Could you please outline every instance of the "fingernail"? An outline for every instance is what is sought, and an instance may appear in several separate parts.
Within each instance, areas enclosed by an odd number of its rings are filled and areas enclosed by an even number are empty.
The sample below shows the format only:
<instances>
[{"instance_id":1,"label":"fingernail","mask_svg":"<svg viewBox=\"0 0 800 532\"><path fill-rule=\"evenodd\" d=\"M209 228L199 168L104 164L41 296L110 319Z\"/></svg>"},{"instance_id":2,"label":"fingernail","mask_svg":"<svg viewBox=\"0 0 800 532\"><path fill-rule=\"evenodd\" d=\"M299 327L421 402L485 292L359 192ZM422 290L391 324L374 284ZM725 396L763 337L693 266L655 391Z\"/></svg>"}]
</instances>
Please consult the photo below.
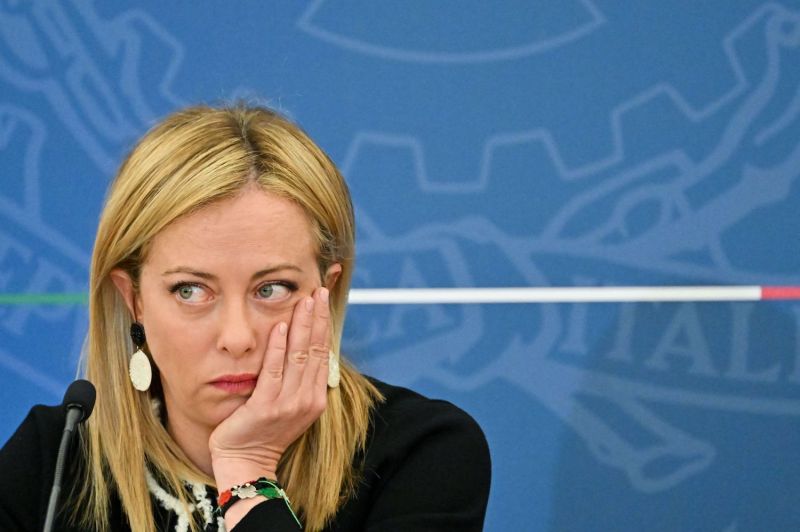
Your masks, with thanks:
<instances>
[{"instance_id":1,"label":"fingernail","mask_svg":"<svg viewBox=\"0 0 800 532\"><path fill-rule=\"evenodd\" d=\"M280 335L284 336L287 334L288 328L287 324L283 322L280 322L278 326L278 330L280 334Z\"/></svg>"},{"instance_id":2,"label":"fingernail","mask_svg":"<svg viewBox=\"0 0 800 532\"><path fill-rule=\"evenodd\" d=\"M314 307L314 302L313 298L309 297L305 299L305 306L307 310L307 311L312 312Z\"/></svg>"},{"instance_id":3,"label":"fingernail","mask_svg":"<svg viewBox=\"0 0 800 532\"><path fill-rule=\"evenodd\" d=\"M329 292L327 288L322 287L320 290L319 295L320 299L322 302L327 304L329 299Z\"/></svg>"}]
</instances>

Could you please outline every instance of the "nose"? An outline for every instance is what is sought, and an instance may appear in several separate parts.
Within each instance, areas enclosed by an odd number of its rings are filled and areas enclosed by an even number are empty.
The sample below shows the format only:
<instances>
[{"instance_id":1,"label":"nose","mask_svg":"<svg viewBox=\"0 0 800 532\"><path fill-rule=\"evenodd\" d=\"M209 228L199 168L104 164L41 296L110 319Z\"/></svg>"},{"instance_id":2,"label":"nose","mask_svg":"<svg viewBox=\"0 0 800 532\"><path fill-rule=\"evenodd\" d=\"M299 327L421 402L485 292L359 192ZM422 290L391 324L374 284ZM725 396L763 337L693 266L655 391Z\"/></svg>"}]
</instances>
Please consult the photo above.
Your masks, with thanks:
<instances>
[{"instance_id":1,"label":"nose","mask_svg":"<svg viewBox=\"0 0 800 532\"><path fill-rule=\"evenodd\" d=\"M219 320L219 329L217 345L218 350L237 357L245 355L255 350L258 341L256 331L255 319L248 310L247 304L242 301L228 301L221 306Z\"/></svg>"}]
</instances>

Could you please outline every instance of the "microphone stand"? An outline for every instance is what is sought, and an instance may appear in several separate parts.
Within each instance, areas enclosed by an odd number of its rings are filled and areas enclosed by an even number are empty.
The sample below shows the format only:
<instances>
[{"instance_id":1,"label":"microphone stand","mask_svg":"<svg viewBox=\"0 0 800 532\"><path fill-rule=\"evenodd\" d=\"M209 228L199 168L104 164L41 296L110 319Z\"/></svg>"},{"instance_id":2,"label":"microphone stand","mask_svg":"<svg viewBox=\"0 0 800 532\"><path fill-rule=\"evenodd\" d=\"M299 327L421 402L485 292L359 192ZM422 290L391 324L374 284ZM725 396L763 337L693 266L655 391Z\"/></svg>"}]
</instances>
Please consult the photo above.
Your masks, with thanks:
<instances>
[{"instance_id":1,"label":"microphone stand","mask_svg":"<svg viewBox=\"0 0 800 532\"><path fill-rule=\"evenodd\" d=\"M78 407L73 407L68 409L65 427L61 439L58 451L54 480L49 499L44 528L44 532L51 532L53 524L55 512L61 488L65 460L71 440L72 435L75 427L82 416L82 410Z\"/></svg>"},{"instance_id":2,"label":"microphone stand","mask_svg":"<svg viewBox=\"0 0 800 532\"><path fill-rule=\"evenodd\" d=\"M66 391L63 403L66 407L66 419L58 451L53 483L48 504L43 532L51 532L53 526L66 460L71 439L77 425L91 414L95 400L95 390L90 382L83 380L77 380L72 383Z\"/></svg>"}]
</instances>

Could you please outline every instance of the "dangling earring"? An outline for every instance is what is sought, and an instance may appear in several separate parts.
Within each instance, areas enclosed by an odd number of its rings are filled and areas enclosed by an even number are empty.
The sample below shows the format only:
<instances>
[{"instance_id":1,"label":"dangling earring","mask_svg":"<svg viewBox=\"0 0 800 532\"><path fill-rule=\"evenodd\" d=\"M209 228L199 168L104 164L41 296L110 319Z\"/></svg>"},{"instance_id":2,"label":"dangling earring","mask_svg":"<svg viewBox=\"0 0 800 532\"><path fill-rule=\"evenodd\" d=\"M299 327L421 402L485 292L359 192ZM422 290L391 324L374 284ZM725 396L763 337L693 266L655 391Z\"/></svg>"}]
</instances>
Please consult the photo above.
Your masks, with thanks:
<instances>
[{"instance_id":1,"label":"dangling earring","mask_svg":"<svg viewBox=\"0 0 800 532\"><path fill-rule=\"evenodd\" d=\"M335 388L339 386L340 380L340 376L339 357L333 350L329 350L329 371L328 375L327 384L329 388Z\"/></svg>"},{"instance_id":2,"label":"dangling earring","mask_svg":"<svg viewBox=\"0 0 800 532\"><path fill-rule=\"evenodd\" d=\"M146 341L144 328L140 322L135 322L131 324L130 333L131 339L134 345L137 349L131 357L129 364L129 373L130 379L135 389L144 392L148 390L151 384L152 378L152 368L147 355L143 352L142 347Z\"/></svg>"}]
</instances>

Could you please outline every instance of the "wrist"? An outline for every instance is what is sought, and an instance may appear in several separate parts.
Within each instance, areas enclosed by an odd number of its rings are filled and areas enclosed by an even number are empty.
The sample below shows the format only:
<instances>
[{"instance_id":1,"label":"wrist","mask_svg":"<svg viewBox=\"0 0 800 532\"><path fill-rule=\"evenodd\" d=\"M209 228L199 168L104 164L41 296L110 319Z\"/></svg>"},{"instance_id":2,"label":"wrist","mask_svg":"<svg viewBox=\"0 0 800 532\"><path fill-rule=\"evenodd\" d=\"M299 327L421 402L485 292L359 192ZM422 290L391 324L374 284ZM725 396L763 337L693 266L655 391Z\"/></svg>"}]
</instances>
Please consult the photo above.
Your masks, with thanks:
<instances>
[{"instance_id":1,"label":"wrist","mask_svg":"<svg viewBox=\"0 0 800 532\"><path fill-rule=\"evenodd\" d=\"M275 480L261 477L230 488L220 491L218 498L218 511L223 517L228 525L232 528L251 509L265 500L280 499L284 502L287 508L300 528L303 528L291 505L291 503L285 491Z\"/></svg>"},{"instance_id":2,"label":"wrist","mask_svg":"<svg viewBox=\"0 0 800 532\"><path fill-rule=\"evenodd\" d=\"M240 485L258 478L277 479L275 470L255 464L245 464L237 463L235 464L221 463L213 465L214 477L218 490L224 490L236 485Z\"/></svg>"},{"instance_id":3,"label":"wrist","mask_svg":"<svg viewBox=\"0 0 800 532\"><path fill-rule=\"evenodd\" d=\"M244 458L239 456L219 455L216 456L212 455L212 467L213 473L218 489L225 489L262 477L273 479L277 479L277 465L278 461L277 457L273 458L266 458L264 457L257 459L250 457Z\"/></svg>"}]
</instances>

